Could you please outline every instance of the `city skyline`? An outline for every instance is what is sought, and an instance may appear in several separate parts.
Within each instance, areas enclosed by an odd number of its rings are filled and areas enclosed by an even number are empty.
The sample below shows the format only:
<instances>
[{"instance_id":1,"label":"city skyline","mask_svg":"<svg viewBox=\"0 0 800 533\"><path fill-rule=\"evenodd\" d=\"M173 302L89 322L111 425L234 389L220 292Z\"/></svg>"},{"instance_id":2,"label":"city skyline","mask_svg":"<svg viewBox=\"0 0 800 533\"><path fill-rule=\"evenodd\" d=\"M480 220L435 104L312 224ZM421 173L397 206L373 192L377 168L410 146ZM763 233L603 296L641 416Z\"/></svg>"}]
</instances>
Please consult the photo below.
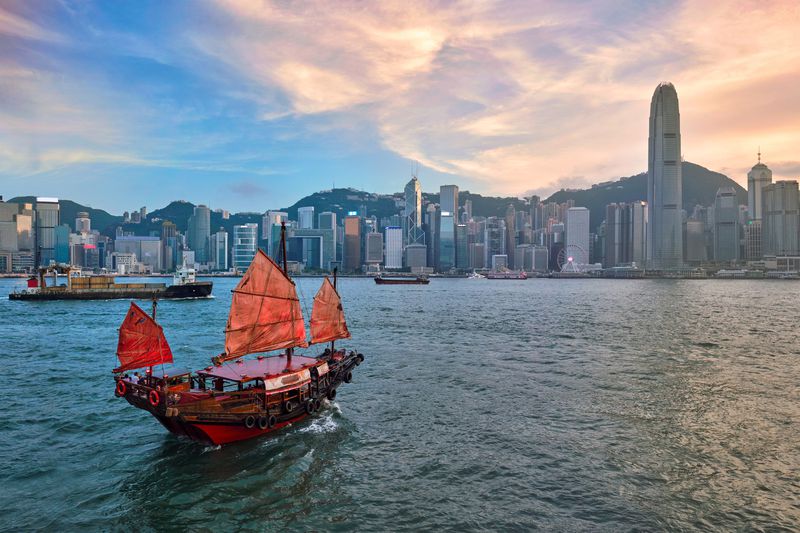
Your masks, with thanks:
<instances>
[{"instance_id":1,"label":"city skyline","mask_svg":"<svg viewBox=\"0 0 800 533\"><path fill-rule=\"evenodd\" d=\"M777 180L797 178L800 105L788 90L800 76L800 43L795 31L799 9L791 3L741 4L670 3L627 10L599 4L564 8L526 4L376 5L365 9L345 4L330 11L315 3L293 8L266 3L142 4L131 5L12 2L0 7L0 67L5 83L0 92L0 173L6 198L24 194L78 198L118 213L135 205L164 205L174 197L244 212L291 204L290 200L334 185L391 194L420 161L420 176L430 191L450 183L481 194L518 196L532 190L540 194L634 174L646 169L647 145L642 141L649 94L658 82L668 79L681 89L683 157L724 173L745 187L759 144Z\"/></svg>"}]
</instances>

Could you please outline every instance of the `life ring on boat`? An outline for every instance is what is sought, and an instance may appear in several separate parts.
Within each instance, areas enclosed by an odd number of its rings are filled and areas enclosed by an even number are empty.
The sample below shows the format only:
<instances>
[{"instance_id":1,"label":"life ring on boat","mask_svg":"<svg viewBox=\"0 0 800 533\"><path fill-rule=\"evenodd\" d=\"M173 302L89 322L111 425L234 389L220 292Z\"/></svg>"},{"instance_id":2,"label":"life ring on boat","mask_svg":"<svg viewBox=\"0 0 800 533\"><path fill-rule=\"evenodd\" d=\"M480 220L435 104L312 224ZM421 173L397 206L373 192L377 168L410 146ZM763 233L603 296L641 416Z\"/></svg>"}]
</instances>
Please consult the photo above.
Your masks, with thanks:
<instances>
[{"instance_id":1,"label":"life ring on boat","mask_svg":"<svg viewBox=\"0 0 800 533\"><path fill-rule=\"evenodd\" d=\"M127 391L127 387L125 383L122 379L121 379L117 381L116 388L116 392L118 396L125 396Z\"/></svg>"},{"instance_id":2,"label":"life ring on boat","mask_svg":"<svg viewBox=\"0 0 800 533\"><path fill-rule=\"evenodd\" d=\"M321 400L319 399L315 399L314 402L314 409L315 411L319 411L321 408Z\"/></svg>"},{"instance_id":3,"label":"life ring on boat","mask_svg":"<svg viewBox=\"0 0 800 533\"><path fill-rule=\"evenodd\" d=\"M250 429L254 427L256 423L256 420L254 416L250 415L248 415L244 420L244 424L246 428Z\"/></svg>"},{"instance_id":4,"label":"life ring on boat","mask_svg":"<svg viewBox=\"0 0 800 533\"><path fill-rule=\"evenodd\" d=\"M350 383L352 380L352 373L353 372L349 371L345 374L344 378L344 382L346 383Z\"/></svg>"},{"instance_id":5,"label":"life ring on boat","mask_svg":"<svg viewBox=\"0 0 800 533\"><path fill-rule=\"evenodd\" d=\"M327 396L328 400L333 401L336 397L337 392L336 389L330 389L327 394Z\"/></svg>"},{"instance_id":6,"label":"life ring on boat","mask_svg":"<svg viewBox=\"0 0 800 533\"><path fill-rule=\"evenodd\" d=\"M269 423L268 418L264 416L260 416L258 419L258 425L259 429L264 430L268 428L269 427Z\"/></svg>"},{"instance_id":7,"label":"life ring on boat","mask_svg":"<svg viewBox=\"0 0 800 533\"><path fill-rule=\"evenodd\" d=\"M273 415L271 415L268 419L268 425L270 428L275 426L277 423L277 418Z\"/></svg>"},{"instance_id":8,"label":"life ring on boat","mask_svg":"<svg viewBox=\"0 0 800 533\"><path fill-rule=\"evenodd\" d=\"M159 393L155 390L151 390L148 397L150 403L153 407L157 407L160 403L160 397Z\"/></svg>"},{"instance_id":9,"label":"life ring on boat","mask_svg":"<svg viewBox=\"0 0 800 533\"><path fill-rule=\"evenodd\" d=\"M285 402L284 407L287 413L288 412L292 412L295 408L294 402L293 402L290 400L289 400Z\"/></svg>"}]
</instances>

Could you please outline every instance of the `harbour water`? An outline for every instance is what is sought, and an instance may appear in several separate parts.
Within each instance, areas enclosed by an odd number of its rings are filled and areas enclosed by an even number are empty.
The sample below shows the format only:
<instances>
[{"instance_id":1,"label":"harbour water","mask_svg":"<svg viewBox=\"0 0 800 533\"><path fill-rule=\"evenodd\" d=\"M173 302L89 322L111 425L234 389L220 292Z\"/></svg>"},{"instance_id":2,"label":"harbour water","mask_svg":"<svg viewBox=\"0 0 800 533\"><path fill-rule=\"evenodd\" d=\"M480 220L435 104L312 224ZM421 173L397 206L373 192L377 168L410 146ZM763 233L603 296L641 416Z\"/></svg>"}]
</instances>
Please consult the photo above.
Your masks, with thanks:
<instances>
[{"instance_id":1,"label":"harbour water","mask_svg":"<svg viewBox=\"0 0 800 533\"><path fill-rule=\"evenodd\" d=\"M115 366L116 331L129 302L11 302L5 296L25 280L0 280L0 335L2 351L0 442L0 530L362 530L505 530L539 528L551 530L708 529L798 530L800 523L800 350L797 339L799 284L784 281L660 280L550 280L506 281L435 279L427 286L378 286L366 279L341 279L340 289L354 339L341 344L359 349L367 357L335 401L314 418L268 438L215 449L170 436L154 419L114 396L110 370ZM223 330L235 280L216 278L213 301L163 301L157 311L178 363L199 369L223 349ZM308 311L320 279L301 279L297 281Z\"/></svg>"}]
</instances>

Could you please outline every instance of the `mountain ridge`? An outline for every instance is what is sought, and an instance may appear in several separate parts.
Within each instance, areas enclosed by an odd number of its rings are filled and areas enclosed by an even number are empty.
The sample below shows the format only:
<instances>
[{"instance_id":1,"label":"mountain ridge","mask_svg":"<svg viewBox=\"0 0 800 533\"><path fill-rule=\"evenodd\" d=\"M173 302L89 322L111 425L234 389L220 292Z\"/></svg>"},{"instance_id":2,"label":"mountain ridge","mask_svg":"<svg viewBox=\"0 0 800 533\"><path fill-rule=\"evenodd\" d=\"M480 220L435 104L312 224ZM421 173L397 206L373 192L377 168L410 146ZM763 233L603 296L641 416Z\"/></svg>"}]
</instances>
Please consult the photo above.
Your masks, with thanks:
<instances>
[{"instance_id":1,"label":"mountain ridge","mask_svg":"<svg viewBox=\"0 0 800 533\"><path fill-rule=\"evenodd\" d=\"M186 232L188 219L196 205L184 200L175 200L163 207L150 212L144 222L138 224L122 223L122 217L69 200L60 200L61 217L73 230L76 212L87 211L92 219L92 227L109 236L113 236L118 226L137 235L160 234L161 224L165 219L175 223L179 231ZM300 199L289 207L271 210L287 212L290 218L296 220L298 207L315 207L315 216L324 211L333 211L341 218L351 211L358 211L361 205L366 206L368 215L374 215L379 219L398 214L403 193L380 194L349 188L334 188L313 193ZM573 199L576 205L590 209L590 226L593 232L605 217L605 205L612 203L646 200L647 190L646 172L596 184L586 189L563 189L552 194L542 201L562 203ZM747 194L745 189L727 176L690 162L683 162L683 207L689 214L695 205L712 206L717 189L726 185L736 190L738 203L747 204ZM528 200L515 197L485 196L465 190L459 192L459 204L472 199L474 216L504 216L509 203L516 209L529 209ZM261 222L261 213L243 212L230 214L229 219L223 219L221 213L211 210L211 233L222 227L232 235L234 225ZM423 199L436 204L439 200L439 193L422 193ZM35 202L35 196L14 197L9 202Z\"/></svg>"}]
</instances>

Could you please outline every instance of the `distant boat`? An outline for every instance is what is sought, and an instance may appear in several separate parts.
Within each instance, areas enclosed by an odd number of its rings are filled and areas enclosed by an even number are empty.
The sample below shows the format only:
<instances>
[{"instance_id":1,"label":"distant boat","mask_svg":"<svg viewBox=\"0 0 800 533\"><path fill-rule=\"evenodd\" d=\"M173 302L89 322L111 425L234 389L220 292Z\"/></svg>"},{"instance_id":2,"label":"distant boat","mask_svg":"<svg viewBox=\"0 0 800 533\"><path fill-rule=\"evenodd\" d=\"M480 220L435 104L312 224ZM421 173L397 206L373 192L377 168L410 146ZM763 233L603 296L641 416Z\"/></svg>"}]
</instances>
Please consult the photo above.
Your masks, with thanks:
<instances>
[{"instance_id":1,"label":"distant boat","mask_svg":"<svg viewBox=\"0 0 800 533\"><path fill-rule=\"evenodd\" d=\"M47 267L41 267L38 272L38 276L33 276L29 279L27 289L9 294L9 300L86 300L109 299L162 299L205 298L211 295L213 284L209 281L196 281L195 270L184 266L174 274L172 284L168 286L163 283L116 283L114 275L84 276L72 276L73 268L66 265L54 265ZM58 274L65 274L67 285L58 285ZM52 285L47 286L47 279L52 276Z\"/></svg>"},{"instance_id":2,"label":"distant boat","mask_svg":"<svg viewBox=\"0 0 800 533\"><path fill-rule=\"evenodd\" d=\"M294 355L294 348L308 347L305 324L294 282L287 276L285 256L283 269L259 249L250 266L234 290L225 335L225 352L212 358L212 365L194 373L184 370L164 370L163 365L174 360L162 328L155 321L155 304L150 317L133 302L119 331L117 354L121 365L114 370L116 394L134 406L150 413L171 432L207 444L220 445L265 435L312 415L321 409L323 399L334 400L339 385L352 381L352 370L364 360L363 355L354 351L335 350L334 341L350 337L339 295L333 282L326 277L314 299L310 325L310 344L331 344L317 357ZM242 360L245 355L285 349L281 354ZM146 375L134 382L129 372L146 367ZM161 376L156 376L153 371L154 365L162 365ZM282 224L282 240L285 244L285 226Z\"/></svg>"},{"instance_id":3,"label":"distant boat","mask_svg":"<svg viewBox=\"0 0 800 533\"><path fill-rule=\"evenodd\" d=\"M487 273L486 278L492 280L526 280L528 276L525 271L495 271Z\"/></svg>"},{"instance_id":4,"label":"distant boat","mask_svg":"<svg viewBox=\"0 0 800 533\"><path fill-rule=\"evenodd\" d=\"M426 285L430 283L429 279L423 276L409 277L396 276L392 277L382 276L378 276L374 278L375 284L385 284L404 285L421 284Z\"/></svg>"},{"instance_id":5,"label":"distant boat","mask_svg":"<svg viewBox=\"0 0 800 533\"><path fill-rule=\"evenodd\" d=\"M473 271L469 276L468 274L467 279L486 279L486 276L484 276L480 274L475 271Z\"/></svg>"}]
</instances>

